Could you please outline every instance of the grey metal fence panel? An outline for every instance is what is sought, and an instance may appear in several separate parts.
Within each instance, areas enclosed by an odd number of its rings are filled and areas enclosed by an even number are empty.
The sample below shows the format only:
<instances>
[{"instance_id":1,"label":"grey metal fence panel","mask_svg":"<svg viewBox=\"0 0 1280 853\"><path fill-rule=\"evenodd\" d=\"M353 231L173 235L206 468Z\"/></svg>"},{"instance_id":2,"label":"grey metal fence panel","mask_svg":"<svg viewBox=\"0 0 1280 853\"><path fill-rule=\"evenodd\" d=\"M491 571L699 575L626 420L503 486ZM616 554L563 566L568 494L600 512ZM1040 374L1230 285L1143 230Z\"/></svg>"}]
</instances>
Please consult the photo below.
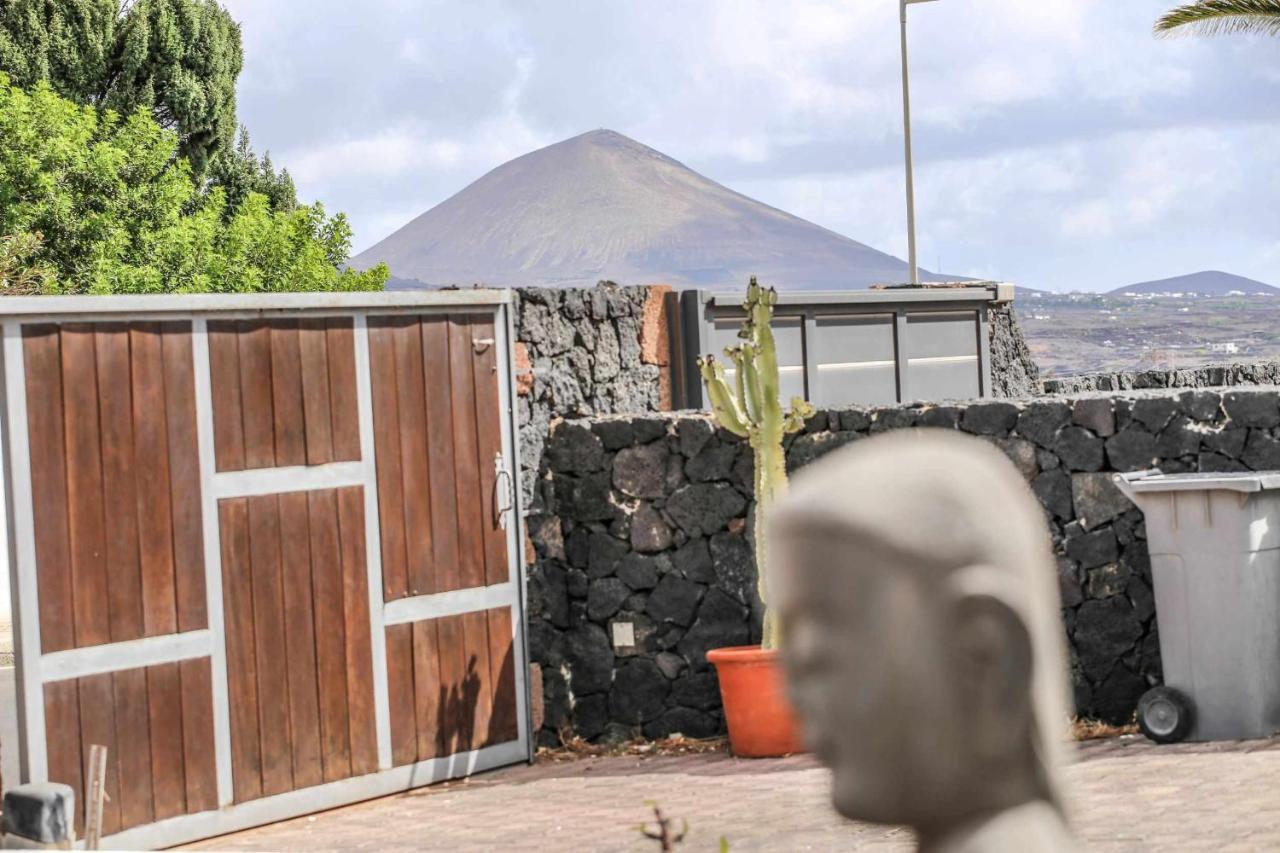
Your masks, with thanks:
<instances>
[{"instance_id":1,"label":"grey metal fence panel","mask_svg":"<svg viewBox=\"0 0 1280 853\"><path fill-rule=\"evenodd\" d=\"M970 399L990 394L990 370L987 341L989 305L1012 300L1012 287L989 282L955 286L812 293L781 293L775 311L775 333L778 343L783 397L802 396L819 406L854 404L874 405L915 400ZM705 401L694 360L699 354L719 353L738 342L737 333L745 314L736 296L689 290L681 295L680 329L674 350L683 358L681 408L703 408Z\"/></svg>"}]
</instances>

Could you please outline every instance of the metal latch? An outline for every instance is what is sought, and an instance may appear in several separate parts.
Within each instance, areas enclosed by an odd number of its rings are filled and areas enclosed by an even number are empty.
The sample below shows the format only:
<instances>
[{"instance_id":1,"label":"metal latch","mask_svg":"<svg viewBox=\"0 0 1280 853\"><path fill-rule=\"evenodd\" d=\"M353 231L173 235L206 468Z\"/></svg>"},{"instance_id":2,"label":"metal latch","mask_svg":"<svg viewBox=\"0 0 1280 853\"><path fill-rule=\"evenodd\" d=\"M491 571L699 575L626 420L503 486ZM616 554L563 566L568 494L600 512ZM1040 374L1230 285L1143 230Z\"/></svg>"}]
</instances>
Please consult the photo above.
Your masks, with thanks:
<instances>
[{"instance_id":1,"label":"metal latch","mask_svg":"<svg viewBox=\"0 0 1280 853\"><path fill-rule=\"evenodd\" d=\"M505 465L501 453L495 455L495 469L494 520L502 529L506 529L506 516L513 509L514 501L512 478Z\"/></svg>"},{"instance_id":2,"label":"metal latch","mask_svg":"<svg viewBox=\"0 0 1280 853\"><path fill-rule=\"evenodd\" d=\"M495 338L473 338L473 349L476 355L484 354L495 342Z\"/></svg>"}]
</instances>

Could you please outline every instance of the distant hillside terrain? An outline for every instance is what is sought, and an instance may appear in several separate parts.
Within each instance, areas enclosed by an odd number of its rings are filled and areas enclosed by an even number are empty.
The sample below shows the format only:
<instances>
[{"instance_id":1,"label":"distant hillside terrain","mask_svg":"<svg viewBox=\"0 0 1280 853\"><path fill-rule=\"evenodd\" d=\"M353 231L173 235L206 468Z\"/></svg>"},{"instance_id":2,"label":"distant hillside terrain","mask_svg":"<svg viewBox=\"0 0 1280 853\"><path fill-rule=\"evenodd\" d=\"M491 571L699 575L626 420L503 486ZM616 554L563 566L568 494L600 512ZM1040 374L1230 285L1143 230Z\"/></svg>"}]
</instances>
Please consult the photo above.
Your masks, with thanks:
<instances>
[{"instance_id":1,"label":"distant hillside terrain","mask_svg":"<svg viewBox=\"0 0 1280 853\"><path fill-rule=\"evenodd\" d=\"M1129 285L1110 291L1108 295L1145 294L1195 294L1205 296L1221 297L1237 293L1247 295L1280 294L1280 288L1251 279L1220 271L1203 271L1187 275Z\"/></svg>"},{"instance_id":2,"label":"distant hillside terrain","mask_svg":"<svg viewBox=\"0 0 1280 853\"><path fill-rule=\"evenodd\" d=\"M1018 306L1022 328L1043 376L1050 377L1102 372L1156 369L1165 370L1212 363L1235 362L1246 363L1280 358L1280 299L1266 295L1211 297L1142 296L1074 293L1023 299Z\"/></svg>"},{"instance_id":3,"label":"distant hillside terrain","mask_svg":"<svg viewBox=\"0 0 1280 853\"><path fill-rule=\"evenodd\" d=\"M546 147L501 165L353 259L358 269L386 261L396 279L392 287L412 286L413 280L429 285L582 286L604 279L627 283L666 283L682 287L742 287L750 275L787 290L861 288L880 283L903 283L909 275L904 261L730 190L661 153L613 131L598 130ZM922 273L924 281L940 281L946 277Z\"/></svg>"}]
</instances>

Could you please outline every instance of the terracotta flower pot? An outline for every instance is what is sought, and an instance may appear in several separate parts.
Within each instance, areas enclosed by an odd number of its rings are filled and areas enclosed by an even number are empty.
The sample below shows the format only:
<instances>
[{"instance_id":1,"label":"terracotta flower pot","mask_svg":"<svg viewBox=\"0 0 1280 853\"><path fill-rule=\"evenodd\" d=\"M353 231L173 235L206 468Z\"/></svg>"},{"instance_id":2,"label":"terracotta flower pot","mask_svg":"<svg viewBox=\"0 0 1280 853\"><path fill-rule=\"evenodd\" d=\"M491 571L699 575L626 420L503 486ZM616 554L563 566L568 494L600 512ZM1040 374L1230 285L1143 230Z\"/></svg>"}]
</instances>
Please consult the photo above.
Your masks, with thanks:
<instances>
[{"instance_id":1,"label":"terracotta flower pot","mask_svg":"<svg viewBox=\"0 0 1280 853\"><path fill-rule=\"evenodd\" d=\"M707 660L716 665L732 751L739 757L776 757L804 751L798 725L786 694L783 674L776 650L764 650L757 646L714 649L707 653Z\"/></svg>"}]
</instances>

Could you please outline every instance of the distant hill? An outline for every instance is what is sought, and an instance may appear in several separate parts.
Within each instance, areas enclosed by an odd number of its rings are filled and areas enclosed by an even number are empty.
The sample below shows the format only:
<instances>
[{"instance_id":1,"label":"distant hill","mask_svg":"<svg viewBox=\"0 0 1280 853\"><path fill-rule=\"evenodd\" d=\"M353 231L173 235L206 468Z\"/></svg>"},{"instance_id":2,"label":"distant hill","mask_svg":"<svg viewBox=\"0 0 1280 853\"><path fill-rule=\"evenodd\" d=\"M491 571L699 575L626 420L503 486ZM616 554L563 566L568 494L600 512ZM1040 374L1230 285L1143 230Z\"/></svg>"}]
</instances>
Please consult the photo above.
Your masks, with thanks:
<instances>
[{"instance_id":1,"label":"distant hill","mask_svg":"<svg viewBox=\"0 0 1280 853\"><path fill-rule=\"evenodd\" d=\"M1184 293L1206 296L1227 296L1234 292L1238 292L1250 295L1263 294L1280 294L1280 288L1240 276L1220 271L1203 271L1187 275L1164 279L1133 284L1110 291L1108 295Z\"/></svg>"},{"instance_id":2,"label":"distant hill","mask_svg":"<svg viewBox=\"0 0 1280 853\"><path fill-rule=\"evenodd\" d=\"M687 287L740 287L754 274L766 283L790 290L860 288L879 283L902 283L909 276L904 261L728 189L655 150L615 132L599 129L544 148L503 164L354 258L351 265L362 269L386 260L395 278L392 287L483 283L498 286L582 286L604 279L630 284L663 283ZM922 271L924 281L949 280Z\"/></svg>"}]
</instances>

